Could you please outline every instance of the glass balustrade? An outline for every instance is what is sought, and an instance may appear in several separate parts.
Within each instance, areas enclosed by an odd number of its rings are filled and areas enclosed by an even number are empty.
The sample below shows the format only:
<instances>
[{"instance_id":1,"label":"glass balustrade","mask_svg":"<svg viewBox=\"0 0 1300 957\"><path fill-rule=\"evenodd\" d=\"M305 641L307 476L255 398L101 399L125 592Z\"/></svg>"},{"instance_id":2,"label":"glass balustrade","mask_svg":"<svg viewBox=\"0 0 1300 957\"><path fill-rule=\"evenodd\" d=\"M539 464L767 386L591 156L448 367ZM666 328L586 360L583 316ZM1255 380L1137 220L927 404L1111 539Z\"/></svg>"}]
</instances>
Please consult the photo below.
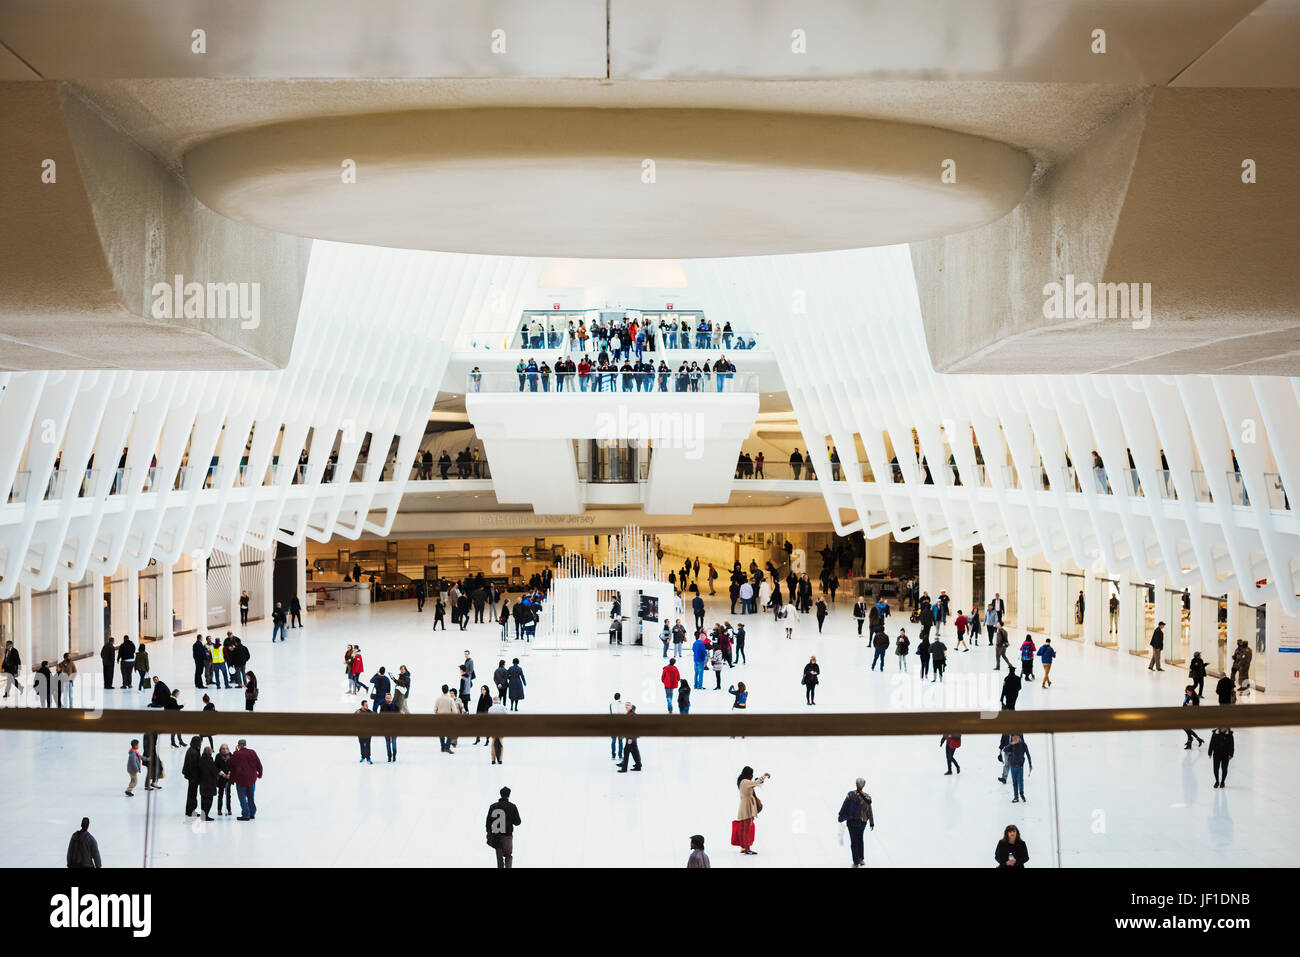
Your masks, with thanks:
<instances>
[{"instance_id":1,"label":"glass balustrade","mask_svg":"<svg viewBox=\"0 0 1300 957\"><path fill-rule=\"evenodd\" d=\"M1289 499L1279 474L1273 473L1265 473L1264 477L1269 499L1269 508L1277 510L1290 510Z\"/></svg>"},{"instance_id":2,"label":"glass balustrade","mask_svg":"<svg viewBox=\"0 0 1300 957\"><path fill-rule=\"evenodd\" d=\"M576 372L546 372L539 369L528 369L523 371L501 372L472 372L467 375L466 390L468 395L480 394L615 393L620 394L655 393L757 393L759 384L757 372L720 372L697 370L687 373L672 371L641 372L593 370L585 376Z\"/></svg>"},{"instance_id":3,"label":"glass balustrade","mask_svg":"<svg viewBox=\"0 0 1300 957\"><path fill-rule=\"evenodd\" d=\"M1250 506L1250 499L1240 472L1233 471L1226 474L1228 493L1230 504L1238 506Z\"/></svg>"}]
</instances>

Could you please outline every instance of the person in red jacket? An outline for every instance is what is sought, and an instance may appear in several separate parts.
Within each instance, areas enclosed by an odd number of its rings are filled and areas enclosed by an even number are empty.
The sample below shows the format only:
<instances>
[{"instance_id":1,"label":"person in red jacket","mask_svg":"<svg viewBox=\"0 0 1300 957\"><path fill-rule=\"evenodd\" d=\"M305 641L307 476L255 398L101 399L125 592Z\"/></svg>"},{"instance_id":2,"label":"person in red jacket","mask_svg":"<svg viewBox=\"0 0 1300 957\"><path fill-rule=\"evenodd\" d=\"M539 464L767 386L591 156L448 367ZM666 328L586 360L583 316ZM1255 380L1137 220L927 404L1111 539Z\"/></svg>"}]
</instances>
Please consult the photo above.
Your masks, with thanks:
<instances>
[{"instance_id":1,"label":"person in red jacket","mask_svg":"<svg viewBox=\"0 0 1300 957\"><path fill-rule=\"evenodd\" d=\"M229 758L229 774L236 787L237 794L241 805L241 816L236 820L249 821L255 819L256 811L254 796L256 782L263 776L263 767L257 754L253 749L247 747L245 739L239 739L235 751Z\"/></svg>"},{"instance_id":2,"label":"person in red jacket","mask_svg":"<svg viewBox=\"0 0 1300 957\"><path fill-rule=\"evenodd\" d=\"M668 713L672 714L674 695L680 683L680 673L676 665L676 657L669 659L669 664L662 669L661 679L666 695Z\"/></svg>"},{"instance_id":3,"label":"person in red jacket","mask_svg":"<svg viewBox=\"0 0 1300 957\"><path fill-rule=\"evenodd\" d=\"M370 686L361 681L361 676L364 672L364 663L359 646L355 646L353 656L351 660L351 677L353 685L352 693L356 693L363 686L368 692Z\"/></svg>"},{"instance_id":4,"label":"person in red jacket","mask_svg":"<svg viewBox=\"0 0 1300 957\"><path fill-rule=\"evenodd\" d=\"M954 624L956 631L959 646L964 643L964 636L969 625L969 619L963 614L961 610L958 610L957 616L954 620ZM978 629L973 629L972 639L974 644L978 646Z\"/></svg>"}]
</instances>

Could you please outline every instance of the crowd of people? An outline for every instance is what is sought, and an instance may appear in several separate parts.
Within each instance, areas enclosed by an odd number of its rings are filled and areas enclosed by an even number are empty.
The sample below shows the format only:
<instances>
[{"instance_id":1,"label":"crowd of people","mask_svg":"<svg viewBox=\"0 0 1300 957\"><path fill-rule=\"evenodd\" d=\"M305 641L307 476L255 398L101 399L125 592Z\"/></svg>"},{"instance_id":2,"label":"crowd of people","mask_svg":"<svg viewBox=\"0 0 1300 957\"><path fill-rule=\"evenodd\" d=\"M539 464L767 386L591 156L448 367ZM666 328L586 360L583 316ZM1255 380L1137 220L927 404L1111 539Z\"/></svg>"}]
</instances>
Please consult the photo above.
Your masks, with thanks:
<instances>
[{"instance_id":1,"label":"crowd of people","mask_svg":"<svg viewBox=\"0 0 1300 957\"><path fill-rule=\"evenodd\" d=\"M566 327L535 317L523 320L516 346L526 349L565 349L570 353L606 351L618 356L639 358L645 353L665 349L755 349L757 344L755 337L736 333L729 322L716 323L702 316L684 314L679 318L662 318L656 323L628 315L609 321L599 319L588 326L585 319L569 320Z\"/></svg>"},{"instance_id":2,"label":"crowd of people","mask_svg":"<svg viewBox=\"0 0 1300 957\"><path fill-rule=\"evenodd\" d=\"M551 364L531 358L517 362L515 371L519 392L555 392L675 392L728 391L729 384L736 374L736 367L724 354L712 362L682 361L675 372L662 358L658 364L642 357L621 359L602 350L591 360L584 354L575 362L572 357L560 356ZM481 392L482 374L471 372L470 392Z\"/></svg>"}]
</instances>

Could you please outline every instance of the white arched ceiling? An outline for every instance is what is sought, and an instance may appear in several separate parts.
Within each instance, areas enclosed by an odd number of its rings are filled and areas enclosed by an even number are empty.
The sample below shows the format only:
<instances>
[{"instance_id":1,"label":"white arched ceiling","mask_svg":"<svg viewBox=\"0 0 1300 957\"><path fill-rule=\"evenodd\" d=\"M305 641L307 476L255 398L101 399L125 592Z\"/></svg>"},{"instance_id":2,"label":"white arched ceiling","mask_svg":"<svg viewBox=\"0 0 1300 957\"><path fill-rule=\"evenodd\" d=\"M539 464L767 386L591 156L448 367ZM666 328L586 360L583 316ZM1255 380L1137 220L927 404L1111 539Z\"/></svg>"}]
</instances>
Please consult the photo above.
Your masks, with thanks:
<instances>
[{"instance_id":1,"label":"white arched ceiling","mask_svg":"<svg viewBox=\"0 0 1300 957\"><path fill-rule=\"evenodd\" d=\"M1218 376L1025 376L937 375L930 365L908 249L902 246L819 254L685 261L686 277L714 320L759 330L774 350L836 530L967 546L979 542L988 550L1010 548L1021 557L1042 553L1052 560L1131 571L1144 580L1161 576L1178 585L1199 581L1208 594L1237 588L1251 604L1277 597L1289 614L1298 614L1296 563L1300 556L1300 529L1295 510L1282 509L1276 481L1289 491L1300 488L1300 451L1285 438L1300 416L1300 380L1274 377ZM1114 494L1099 493L1090 467L1094 448L1104 460ZM844 481L832 482L827 445L834 443L844 464ZM913 428L935 484L927 484L911 450ZM1233 450L1250 505L1234 504ZM1176 499L1162 495L1161 448L1168 459ZM884 436L898 454L903 480L893 484ZM1143 495L1133 494L1126 459L1131 448ZM1075 491L1064 472L1067 453L1076 467L1081 491ZM986 465L987 488L979 480L972 429ZM964 484L956 486L944 465L951 453ZM866 462L857 462L855 435L861 437ZM864 467L883 481L863 481ZM1037 481L1045 468L1050 488Z\"/></svg>"}]
</instances>

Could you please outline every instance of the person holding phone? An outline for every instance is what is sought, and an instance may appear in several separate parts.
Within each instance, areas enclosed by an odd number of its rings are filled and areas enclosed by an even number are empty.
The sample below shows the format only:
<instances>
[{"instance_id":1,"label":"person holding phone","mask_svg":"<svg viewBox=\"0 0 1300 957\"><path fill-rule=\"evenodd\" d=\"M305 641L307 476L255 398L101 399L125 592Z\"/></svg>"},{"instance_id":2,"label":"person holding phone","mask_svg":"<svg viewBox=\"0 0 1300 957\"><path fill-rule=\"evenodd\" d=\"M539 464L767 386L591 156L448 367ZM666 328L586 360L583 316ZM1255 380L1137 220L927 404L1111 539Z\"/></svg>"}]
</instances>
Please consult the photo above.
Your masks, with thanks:
<instances>
[{"instance_id":1,"label":"person holding phone","mask_svg":"<svg viewBox=\"0 0 1300 957\"><path fill-rule=\"evenodd\" d=\"M1023 868L1029 858L1027 847L1015 825L1008 825L1004 830L1004 835L997 845L995 852L995 859L999 867Z\"/></svg>"}]
</instances>

